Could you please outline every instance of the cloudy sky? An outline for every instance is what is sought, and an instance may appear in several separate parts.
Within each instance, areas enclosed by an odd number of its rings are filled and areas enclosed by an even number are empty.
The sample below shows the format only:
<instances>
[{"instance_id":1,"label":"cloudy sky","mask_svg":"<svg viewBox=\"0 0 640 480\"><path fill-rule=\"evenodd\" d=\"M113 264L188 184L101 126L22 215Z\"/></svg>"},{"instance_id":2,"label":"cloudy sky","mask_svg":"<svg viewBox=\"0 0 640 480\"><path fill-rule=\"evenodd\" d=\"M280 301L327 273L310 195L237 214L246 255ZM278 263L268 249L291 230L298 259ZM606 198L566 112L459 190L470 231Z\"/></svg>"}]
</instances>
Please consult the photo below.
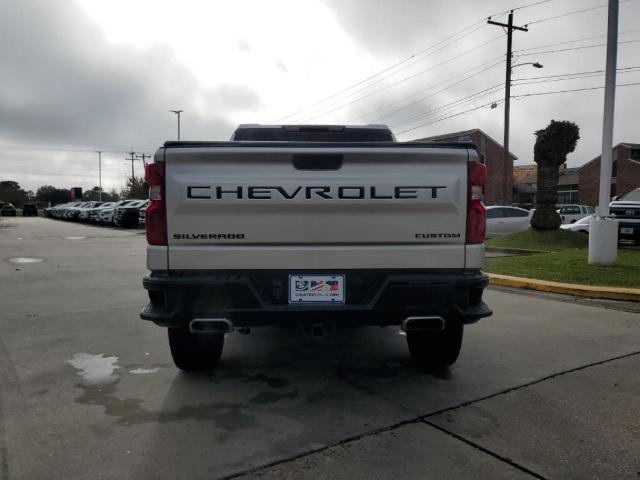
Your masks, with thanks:
<instances>
[{"instance_id":1,"label":"cloudy sky","mask_svg":"<svg viewBox=\"0 0 640 480\"><path fill-rule=\"evenodd\" d=\"M0 20L0 180L12 179L33 190L43 184L90 188L98 183L97 149L103 150L103 187L120 188L131 169L125 152L152 153L164 140L176 138L176 118L168 109L182 109L182 139L215 140L228 139L237 123L387 123L401 141L479 127L498 140L502 140L506 36L500 27L486 25L486 16L506 22L506 9L535 4L515 11L515 23L529 26L529 32L514 33L515 67L511 111L511 149L524 164L532 161L534 131L544 127L551 119L575 121L581 128L581 139L569 165L579 165L600 154L603 93L606 36L606 0L514 0L512 4L503 1L421 0L237 0L233 2L208 0L4 0ZM622 0L620 10L618 71L614 141L640 142L640 0ZM542 62L544 69L534 69L529 62Z\"/></svg>"}]
</instances>

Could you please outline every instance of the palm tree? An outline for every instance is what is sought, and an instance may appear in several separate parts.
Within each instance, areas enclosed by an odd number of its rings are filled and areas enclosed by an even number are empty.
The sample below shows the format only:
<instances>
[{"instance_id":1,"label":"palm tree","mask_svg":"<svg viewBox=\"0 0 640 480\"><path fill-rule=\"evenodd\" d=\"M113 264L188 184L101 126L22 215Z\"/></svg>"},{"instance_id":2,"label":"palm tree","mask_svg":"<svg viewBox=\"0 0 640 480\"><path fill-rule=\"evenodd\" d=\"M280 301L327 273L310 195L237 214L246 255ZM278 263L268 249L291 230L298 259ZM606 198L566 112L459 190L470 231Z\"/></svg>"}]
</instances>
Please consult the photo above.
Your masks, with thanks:
<instances>
[{"instance_id":1,"label":"palm tree","mask_svg":"<svg viewBox=\"0 0 640 480\"><path fill-rule=\"evenodd\" d=\"M534 229L541 230L558 229L561 223L560 217L556 210L558 181L559 177L559 167L566 162L567 154L574 151L579 138L579 128L574 122L553 120L546 128L535 132L536 138L534 149L534 161L538 164L537 181L536 209L530 223Z\"/></svg>"}]
</instances>

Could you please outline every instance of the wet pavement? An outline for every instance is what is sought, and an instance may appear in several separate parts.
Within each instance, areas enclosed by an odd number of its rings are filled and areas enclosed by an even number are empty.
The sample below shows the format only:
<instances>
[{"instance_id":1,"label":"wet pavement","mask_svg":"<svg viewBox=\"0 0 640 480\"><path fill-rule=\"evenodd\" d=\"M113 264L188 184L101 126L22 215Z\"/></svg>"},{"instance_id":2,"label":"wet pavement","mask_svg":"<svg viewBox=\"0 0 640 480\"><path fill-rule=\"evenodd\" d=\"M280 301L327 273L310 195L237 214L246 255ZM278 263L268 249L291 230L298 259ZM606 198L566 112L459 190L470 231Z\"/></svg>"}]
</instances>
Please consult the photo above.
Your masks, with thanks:
<instances>
[{"instance_id":1,"label":"wet pavement","mask_svg":"<svg viewBox=\"0 0 640 480\"><path fill-rule=\"evenodd\" d=\"M640 316L622 303L582 304L570 298L491 289L485 297L496 315L466 329L462 355L456 365L443 372L426 372L410 363L404 337L395 329L368 328L312 339L302 332L255 328L251 335L229 334L218 370L207 374L185 375L172 367L164 330L139 319L137 313L147 300L140 281L145 272L145 237L138 231L94 227L39 218L16 218L0 231L0 308L0 479L170 478L391 478L636 478L640 469L639 420ZM15 264L11 258L40 258L42 262Z\"/></svg>"}]
</instances>

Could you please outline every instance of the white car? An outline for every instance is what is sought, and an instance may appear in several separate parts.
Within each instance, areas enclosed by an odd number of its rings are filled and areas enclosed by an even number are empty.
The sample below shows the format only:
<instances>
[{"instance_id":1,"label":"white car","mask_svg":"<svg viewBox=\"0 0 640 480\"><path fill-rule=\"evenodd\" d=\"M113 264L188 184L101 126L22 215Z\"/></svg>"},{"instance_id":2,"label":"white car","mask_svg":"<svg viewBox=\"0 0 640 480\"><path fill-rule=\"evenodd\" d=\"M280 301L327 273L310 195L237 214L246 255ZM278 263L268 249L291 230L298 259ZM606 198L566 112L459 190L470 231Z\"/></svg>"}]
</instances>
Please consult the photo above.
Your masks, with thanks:
<instances>
[{"instance_id":1,"label":"white car","mask_svg":"<svg viewBox=\"0 0 640 480\"><path fill-rule=\"evenodd\" d=\"M530 211L518 207L506 206L489 206L487 209L487 237L515 233L530 228Z\"/></svg>"},{"instance_id":2,"label":"white car","mask_svg":"<svg viewBox=\"0 0 640 480\"><path fill-rule=\"evenodd\" d=\"M124 200L115 203L108 207L103 209L99 209L99 222L105 224L113 224L115 212L116 208L127 205L138 200Z\"/></svg>"},{"instance_id":3,"label":"white car","mask_svg":"<svg viewBox=\"0 0 640 480\"><path fill-rule=\"evenodd\" d=\"M593 207L585 205L563 205L557 210L561 218L562 224L570 224L575 222L587 216L595 213L595 209Z\"/></svg>"},{"instance_id":4,"label":"white car","mask_svg":"<svg viewBox=\"0 0 640 480\"><path fill-rule=\"evenodd\" d=\"M589 215L573 222L561 225L560 228L566 230L583 233L589 235L589 224L594 215Z\"/></svg>"}]
</instances>

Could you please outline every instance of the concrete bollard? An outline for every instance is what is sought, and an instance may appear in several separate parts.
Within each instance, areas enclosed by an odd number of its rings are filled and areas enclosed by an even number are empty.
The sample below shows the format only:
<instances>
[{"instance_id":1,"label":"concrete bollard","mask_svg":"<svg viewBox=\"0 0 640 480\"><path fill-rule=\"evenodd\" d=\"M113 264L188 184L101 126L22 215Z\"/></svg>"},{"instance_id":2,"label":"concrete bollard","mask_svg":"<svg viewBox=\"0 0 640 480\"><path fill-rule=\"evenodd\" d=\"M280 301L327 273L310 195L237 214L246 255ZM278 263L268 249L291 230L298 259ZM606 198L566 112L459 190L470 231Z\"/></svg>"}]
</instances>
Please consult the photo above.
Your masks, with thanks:
<instances>
[{"instance_id":1,"label":"concrete bollard","mask_svg":"<svg viewBox=\"0 0 640 480\"><path fill-rule=\"evenodd\" d=\"M611 218L594 216L589 223L589 240L588 263L592 265L610 265L616 262L617 256L618 228L618 222Z\"/></svg>"}]
</instances>

